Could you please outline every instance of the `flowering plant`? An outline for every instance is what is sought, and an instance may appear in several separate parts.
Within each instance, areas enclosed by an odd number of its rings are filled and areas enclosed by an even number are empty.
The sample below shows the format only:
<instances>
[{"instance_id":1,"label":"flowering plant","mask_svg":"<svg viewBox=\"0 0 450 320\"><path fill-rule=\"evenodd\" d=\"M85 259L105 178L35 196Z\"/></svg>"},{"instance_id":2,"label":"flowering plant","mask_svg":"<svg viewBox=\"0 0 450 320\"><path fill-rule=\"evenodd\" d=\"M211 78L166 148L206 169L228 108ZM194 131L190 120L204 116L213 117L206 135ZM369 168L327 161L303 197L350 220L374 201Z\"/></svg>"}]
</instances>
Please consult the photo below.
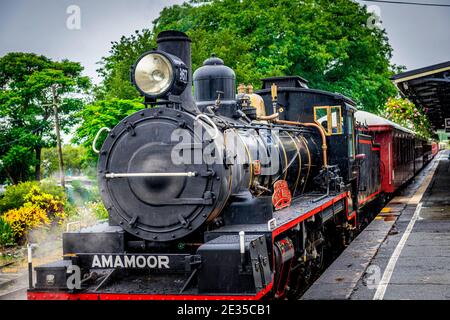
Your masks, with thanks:
<instances>
[{"instance_id":1,"label":"flowering plant","mask_svg":"<svg viewBox=\"0 0 450 320\"><path fill-rule=\"evenodd\" d=\"M423 138L430 138L432 134L432 131L430 123L424 111L420 108L416 106L410 101L408 99L398 98L389 98L385 105L382 115L386 118L404 127L416 132L417 135Z\"/></svg>"},{"instance_id":2,"label":"flowering plant","mask_svg":"<svg viewBox=\"0 0 450 320\"><path fill-rule=\"evenodd\" d=\"M4 214L3 219L10 227L16 241L24 240L23 239L31 229L44 225L50 225L51 221L62 223L65 218L64 208L64 204L58 197L44 192L37 186L33 186L29 192L24 198L25 202L20 208L15 208L8 211Z\"/></svg>"}]
</instances>

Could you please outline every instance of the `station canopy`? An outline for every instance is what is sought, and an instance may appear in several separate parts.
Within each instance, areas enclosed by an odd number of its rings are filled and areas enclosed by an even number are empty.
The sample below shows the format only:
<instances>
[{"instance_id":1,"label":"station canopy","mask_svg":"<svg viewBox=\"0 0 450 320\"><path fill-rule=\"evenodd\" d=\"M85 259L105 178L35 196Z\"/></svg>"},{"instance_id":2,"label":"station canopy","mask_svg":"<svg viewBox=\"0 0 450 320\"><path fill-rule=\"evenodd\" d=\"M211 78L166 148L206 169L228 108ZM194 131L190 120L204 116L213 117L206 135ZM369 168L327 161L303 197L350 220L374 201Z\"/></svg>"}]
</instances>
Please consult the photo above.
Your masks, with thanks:
<instances>
[{"instance_id":1,"label":"station canopy","mask_svg":"<svg viewBox=\"0 0 450 320\"><path fill-rule=\"evenodd\" d=\"M391 78L404 97L408 98L411 101L417 106L422 107L429 119L434 130L445 129L446 118L450 126L450 61L402 73L396 75Z\"/></svg>"}]
</instances>

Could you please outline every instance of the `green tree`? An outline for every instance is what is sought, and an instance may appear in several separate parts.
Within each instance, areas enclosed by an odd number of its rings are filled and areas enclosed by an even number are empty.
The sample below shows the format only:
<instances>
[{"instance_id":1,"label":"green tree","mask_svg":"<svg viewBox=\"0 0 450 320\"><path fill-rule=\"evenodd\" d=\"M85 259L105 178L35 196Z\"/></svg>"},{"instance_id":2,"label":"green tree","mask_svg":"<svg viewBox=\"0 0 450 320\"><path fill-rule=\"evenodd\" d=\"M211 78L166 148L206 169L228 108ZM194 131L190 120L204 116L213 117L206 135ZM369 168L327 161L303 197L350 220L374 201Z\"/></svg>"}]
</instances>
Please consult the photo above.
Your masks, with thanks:
<instances>
[{"instance_id":1,"label":"green tree","mask_svg":"<svg viewBox=\"0 0 450 320\"><path fill-rule=\"evenodd\" d=\"M48 58L30 53L10 53L0 58L0 115L4 120L0 125L0 164L3 175L14 184L28 179L34 171L36 181L40 179L41 149L55 144L54 125L54 109L52 104L55 99L58 104L59 121L63 132L68 132L74 123L73 114L83 106L83 101L80 97L90 86L89 78L82 76L83 67L78 63L65 60L58 62L52 61Z\"/></svg>"},{"instance_id":2,"label":"green tree","mask_svg":"<svg viewBox=\"0 0 450 320\"><path fill-rule=\"evenodd\" d=\"M66 172L70 172L75 175L81 175L86 167L87 163L86 162L87 151L85 147L81 146L69 145L64 145L62 149L63 157L64 164ZM44 173L47 178L59 170L59 166L57 152L56 148L46 148L42 150L42 156L41 169Z\"/></svg>"},{"instance_id":3,"label":"green tree","mask_svg":"<svg viewBox=\"0 0 450 320\"><path fill-rule=\"evenodd\" d=\"M27 180L31 174L32 168L37 162L35 156L34 148L42 145L40 139L25 128L10 128L8 123L2 123L0 126L0 169L1 173L0 178L3 180L7 179L12 183L16 183Z\"/></svg>"},{"instance_id":4,"label":"green tree","mask_svg":"<svg viewBox=\"0 0 450 320\"><path fill-rule=\"evenodd\" d=\"M92 143L98 131L103 127L112 128L118 124L123 118L136 112L144 108L143 104L138 100L130 100L112 99L110 100L102 100L86 106L77 116L81 121L81 125L77 128L73 142L85 146L88 156L87 162L96 160L97 156L92 149ZM107 134L104 133L97 142L97 148L100 148Z\"/></svg>"},{"instance_id":5,"label":"green tree","mask_svg":"<svg viewBox=\"0 0 450 320\"><path fill-rule=\"evenodd\" d=\"M385 31L367 24L371 17L364 6L350 0L306 0L302 1L280 0L213 0L209 1L195 0L186 3L165 8L154 22L153 32L146 30L129 37L123 37L119 42L114 43L109 57L103 59L103 97L133 98L138 95L129 83L129 68L138 56L155 45L154 36L164 30L173 29L185 32L192 38L193 58L193 69L197 68L213 53L225 60L225 63L235 70L238 82L251 83L257 88L261 87L260 79L267 76L300 75L309 80L311 87L344 94L352 98L362 107L369 111L377 112L384 104L388 97L396 94L396 90L389 79L398 68L390 63L392 51Z\"/></svg>"},{"instance_id":6,"label":"green tree","mask_svg":"<svg viewBox=\"0 0 450 320\"><path fill-rule=\"evenodd\" d=\"M139 56L145 52L153 49L156 45L153 39L153 33L145 29L141 31L135 31L135 34L128 37L122 36L120 40L112 42L112 46L108 57L103 57L100 63L101 67L97 70L104 80L101 85L95 88L95 95L98 100L102 100L114 98L123 99L131 99L138 98L139 94L130 81L130 68L135 63Z\"/></svg>"}]
</instances>

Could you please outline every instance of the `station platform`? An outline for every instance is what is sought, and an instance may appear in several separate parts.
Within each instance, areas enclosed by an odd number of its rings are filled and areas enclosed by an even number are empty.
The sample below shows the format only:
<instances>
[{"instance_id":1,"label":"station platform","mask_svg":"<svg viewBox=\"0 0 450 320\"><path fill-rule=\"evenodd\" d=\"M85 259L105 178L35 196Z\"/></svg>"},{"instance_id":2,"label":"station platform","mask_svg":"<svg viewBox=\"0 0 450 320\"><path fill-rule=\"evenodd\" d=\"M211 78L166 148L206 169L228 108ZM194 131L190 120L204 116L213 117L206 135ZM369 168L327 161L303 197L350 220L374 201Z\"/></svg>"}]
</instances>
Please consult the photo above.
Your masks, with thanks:
<instances>
[{"instance_id":1,"label":"station platform","mask_svg":"<svg viewBox=\"0 0 450 320\"><path fill-rule=\"evenodd\" d=\"M430 164L420 172L413 182L392 199L375 219L371 222L307 291L301 299L305 300L406 300L410 299L421 300L450 300L450 171L449 150L440 152Z\"/></svg>"}]
</instances>

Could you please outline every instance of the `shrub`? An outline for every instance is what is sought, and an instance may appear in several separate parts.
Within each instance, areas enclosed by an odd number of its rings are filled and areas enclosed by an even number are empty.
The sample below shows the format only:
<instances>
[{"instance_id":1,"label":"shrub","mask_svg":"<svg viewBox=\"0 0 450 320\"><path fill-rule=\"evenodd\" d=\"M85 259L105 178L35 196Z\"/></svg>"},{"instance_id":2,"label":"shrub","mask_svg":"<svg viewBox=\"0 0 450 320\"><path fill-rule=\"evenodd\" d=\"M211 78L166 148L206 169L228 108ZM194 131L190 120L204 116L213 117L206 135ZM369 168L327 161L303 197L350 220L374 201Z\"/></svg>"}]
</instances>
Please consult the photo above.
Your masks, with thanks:
<instances>
[{"instance_id":1,"label":"shrub","mask_svg":"<svg viewBox=\"0 0 450 320\"><path fill-rule=\"evenodd\" d=\"M72 186L75 192L77 192L82 193L86 191L86 188L85 188L80 180L73 180L71 183Z\"/></svg>"},{"instance_id":2,"label":"shrub","mask_svg":"<svg viewBox=\"0 0 450 320\"><path fill-rule=\"evenodd\" d=\"M9 210L13 209L17 209L23 206L27 202L26 197L34 187L38 188L44 193L52 195L56 199L62 201L64 204L67 200L63 187L57 186L55 182L49 181L43 181L42 183L34 182L25 182L10 186L7 187L3 196L0 200L0 213L3 213Z\"/></svg>"},{"instance_id":3,"label":"shrub","mask_svg":"<svg viewBox=\"0 0 450 320\"><path fill-rule=\"evenodd\" d=\"M11 245L15 243L15 239L13 230L3 217L0 217L0 246L2 246Z\"/></svg>"},{"instance_id":4,"label":"shrub","mask_svg":"<svg viewBox=\"0 0 450 320\"><path fill-rule=\"evenodd\" d=\"M64 209L64 203L60 200L58 196L54 196L50 194L43 192L40 188L35 186L30 191L25 197L25 201L26 201L25 205L30 205L28 204L34 205L41 209L45 211L50 219L57 219L59 222L65 218Z\"/></svg>"},{"instance_id":5,"label":"shrub","mask_svg":"<svg viewBox=\"0 0 450 320\"><path fill-rule=\"evenodd\" d=\"M88 189L84 186L82 182L78 180L75 180L71 182L71 185L73 189L74 197L75 199L75 195L81 199L84 202L91 201L89 200L90 194L90 193Z\"/></svg>"},{"instance_id":6,"label":"shrub","mask_svg":"<svg viewBox=\"0 0 450 320\"><path fill-rule=\"evenodd\" d=\"M108 219L109 215L108 212L101 201L96 201L98 202L91 202L87 203L87 209L91 211L97 219L102 220Z\"/></svg>"},{"instance_id":7,"label":"shrub","mask_svg":"<svg viewBox=\"0 0 450 320\"><path fill-rule=\"evenodd\" d=\"M18 209L12 209L7 212L4 217L5 221L10 225L16 242L20 241L26 234L30 230L41 225L50 223L50 221L45 210L34 205L27 203L22 207Z\"/></svg>"},{"instance_id":8,"label":"shrub","mask_svg":"<svg viewBox=\"0 0 450 320\"><path fill-rule=\"evenodd\" d=\"M33 186L38 186L38 182L23 182L16 185L9 186L7 187L3 196L0 200L0 212L5 212L11 209L15 209L19 208L26 202L25 197L30 191Z\"/></svg>"},{"instance_id":9,"label":"shrub","mask_svg":"<svg viewBox=\"0 0 450 320\"><path fill-rule=\"evenodd\" d=\"M4 219L11 227L15 240L19 241L32 229L42 225L49 225L51 221L58 223L62 223L65 218L64 208L64 204L58 197L44 192L37 186L33 186L29 192L24 197L25 202L22 207L15 209L11 209L4 214Z\"/></svg>"},{"instance_id":10,"label":"shrub","mask_svg":"<svg viewBox=\"0 0 450 320\"><path fill-rule=\"evenodd\" d=\"M67 189L67 193L68 203L77 207L85 207L87 203L92 202L96 202L100 200L100 196L99 191L97 186L90 186L90 185L78 180L73 180L70 185Z\"/></svg>"},{"instance_id":11,"label":"shrub","mask_svg":"<svg viewBox=\"0 0 450 320\"><path fill-rule=\"evenodd\" d=\"M56 182L52 180L45 180L41 182L39 186L41 191L52 195L56 198L64 202L67 200L67 196L66 196L64 188L56 184Z\"/></svg>"},{"instance_id":12,"label":"shrub","mask_svg":"<svg viewBox=\"0 0 450 320\"><path fill-rule=\"evenodd\" d=\"M78 212L76 206L67 201L64 205L64 213L66 218L69 218L74 216L78 214Z\"/></svg>"}]
</instances>

